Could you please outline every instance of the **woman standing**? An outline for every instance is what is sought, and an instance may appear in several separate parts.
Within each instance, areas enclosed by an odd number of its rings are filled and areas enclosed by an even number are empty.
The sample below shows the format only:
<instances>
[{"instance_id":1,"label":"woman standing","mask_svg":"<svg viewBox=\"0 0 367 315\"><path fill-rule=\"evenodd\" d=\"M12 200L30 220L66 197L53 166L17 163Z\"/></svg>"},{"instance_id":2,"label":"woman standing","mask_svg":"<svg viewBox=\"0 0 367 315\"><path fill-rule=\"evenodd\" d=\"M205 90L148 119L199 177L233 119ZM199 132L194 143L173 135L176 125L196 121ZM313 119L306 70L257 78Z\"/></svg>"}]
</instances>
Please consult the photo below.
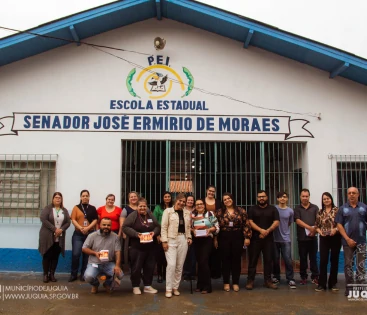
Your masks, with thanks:
<instances>
[{"instance_id":1,"label":"woman standing","mask_svg":"<svg viewBox=\"0 0 367 315\"><path fill-rule=\"evenodd\" d=\"M213 235L219 234L219 225L216 217L211 211L207 211L205 207L205 202L201 199L197 199L195 205L195 209L192 213L192 223L194 235L195 251L198 263L198 276L197 287L196 291L204 294L212 292L211 279L210 274L209 259L212 248L213 240Z\"/></svg>"},{"instance_id":2,"label":"woman standing","mask_svg":"<svg viewBox=\"0 0 367 315\"><path fill-rule=\"evenodd\" d=\"M89 204L90 194L88 190L82 190L80 194L80 203L74 207L72 211L71 218L72 222L75 227L75 230L72 237L72 256L71 273L70 277L68 281L71 282L77 280L77 275L78 275L80 259L82 254L82 261L80 279L82 281L84 281L84 273L87 267L88 262L88 258L89 258L87 254L82 253L82 247L88 235L96 230L96 227L98 219L98 215L95 207Z\"/></svg>"},{"instance_id":3,"label":"woman standing","mask_svg":"<svg viewBox=\"0 0 367 315\"><path fill-rule=\"evenodd\" d=\"M338 291L337 284L338 265L341 246L341 236L338 231L336 222L334 221L338 211L338 208L334 205L333 198L329 192L324 192L322 195L322 207L316 218L316 230L320 236L320 273L318 287L314 290L319 291L326 291L327 273L327 267L329 259L329 251L330 253L330 263L331 265L328 283L329 290Z\"/></svg>"},{"instance_id":4,"label":"woman standing","mask_svg":"<svg viewBox=\"0 0 367 315\"><path fill-rule=\"evenodd\" d=\"M120 226L119 221L122 210L121 208L114 205L115 201L115 195L111 194L108 194L106 198L106 205L102 206L97 209L98 217L99 221L102 218L110 218L111 220L112 225L111 230L117 234L120 232Z\"/></svg>"},{"instance_id":5,"label":"woman standing","mask_svg":"<svg viewBox=\"0 0 367 315\"><path fill-rule=\"evenodd\" d=\"M43 282L47 283L48 281L56 282L55 273L57 266L60 253L64 256L65 250L65 239L66 231L70 225L70 217L68 211L63 205L63 195L59 192L54 192L52 199L52 203L44 208L41 213L40 218L42 225L39 234L39 247L38 249L43 258L42 262L43 266Z\"/></svg>"},{"instance_id":6,"label":"woman standing","mask_svg":"<svg viewBox=\"0 0 367 315\"><path fill-rule=\"evenodd\" d=\"M185 281L195 280L196 272L196 265L195 248L194 239L193 242L191 246L189 246L188 252L185 261L183 269L183 276ZM190 195L188 196L187 197L186 204L184 209L188 210L192 214L195 208L195 201L194 196Z\"/></svg>"},{"instance_id":7,"label":"woman standing","mask_svg":"<svg viewBox=\"0 0 367 315\"><path fill-rule=\"evenodd\" d=\"M161 238L160 234L157 238L158 246L156 253L157 269L158 278L157 281L158 283L162 283L165 278L167 262L163 248L161 245ZM166 190L163 194L163 199L161 203L154 208L153 214L157 220L161 226L163 213L165 209L172 207L173 204L172 199L171 193L167 191Z\"/></svg>"},{"instance_id":8,"label":"woman standing","mask_svg":"<svg viewBox=\"0 0 367 315\"><path fill-rule=\"evenodd\" d=\"M152 282L155 263L155 255L156 243L155 236L160 234L160 226L158 222L151 212L147 212L147 201L142 197L138 202L138 210L130 214L125 221L123 227L123 231L129 239L130 248L129 252L131 263L131 280L134 294L141 294L140 285L141 278L143 278L144 290L145 293L157 293L157 290L151 286ZM146 234L149 233L148 238L150 240L145 240ZM141 272L143 269L143 275Z\"/></svg>"},{"instance_id":9,"label":"woman standing","mask_svg":"<svg viewBox=\"0 0 367 315\"><path fill-rule=\"evenodd\" d=\"M216 215L219 222L220 230L218 244L222 260L222 269L224 288L225 292L230 290L230 276L232 273L232 283L234 291L239 291L239 282L241 267L241 262L243 247L250 245L250 239L252 235L252 231L248 219L246 210L236 206L232 193L223 193L222 200L223 205Z\"/></svg>"},{"instance_id":10,"label":"woman standing","mask_svg":"<svg viewBox=\"0 0 367 315\"><path fill-rule=\"evenodd\" d=\"M118 234L121 238L122 234L122 228L124 221L127 217L130 214L137 210L137 205L139 198L138 192L132 191L128 193L128 203L123 209L120 216L119 221L120 225L120 229Z\"/></svg>"},{"instance_id":11,"label":"woman standing","mask_svg":"<svg viewBox=\"0 0 367 315\"><path fill-rule=\"evenodd\" d=\"M137 210L138 205L139 195L136 191L132 191L128 193L128 203L123 209L120 216L119 221L120 227L118 235L123 238L121 240L123 252L122 264L123 263L127 264L128 262L128 252L129 244L126 240L125 242L126 235L122 232L122 228L125 220L130 214Z\"/></svg>"},{"instance_id":12,"label":"woman standing","mask_svg":"<svg viewBox=\"0 0 367 315\"><path fill-rule=\"evenodd\" d=\"M218 244L217 237L215 234L214 238L210 257L210 261L211 277L214 279L219 279L221 276L221 257L218 248ZM205 207L207 211L211 211L214 215L216 215L218 210L221 208L221 201L215 198L216 192L216 187L212 185L209 185L206 190Z\"/></svg>"},{"instance_id":13,"label":"woman standing","mask_svg":"<svg viewBox=\"0 0 367 315\"><path fill-rule=\"evenodd\" d=\"M165 210L162 217L161 236L162 245L165 252L167 262L166 281L166 292L165 296L168 298L172 297L172 293L177 296L181 294L178 290L182 274L183 265L186 257L188 246L192 243L190 226L191 222L190 212L184 209L186 201L186 196L180 192L177 196L173 207Z\"/></svg>"}]
</instances>

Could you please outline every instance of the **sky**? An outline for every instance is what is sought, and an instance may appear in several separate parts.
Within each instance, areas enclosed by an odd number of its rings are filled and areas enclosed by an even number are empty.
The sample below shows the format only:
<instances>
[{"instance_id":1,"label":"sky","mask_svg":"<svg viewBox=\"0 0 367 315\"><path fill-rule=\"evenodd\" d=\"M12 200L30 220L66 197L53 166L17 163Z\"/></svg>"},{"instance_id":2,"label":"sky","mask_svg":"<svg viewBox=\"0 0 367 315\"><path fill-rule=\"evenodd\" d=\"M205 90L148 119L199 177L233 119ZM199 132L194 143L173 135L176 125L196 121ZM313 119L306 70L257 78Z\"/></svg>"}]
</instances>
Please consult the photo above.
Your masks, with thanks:
<instances>
[{"instance_id":1,"label":"sky","mask_svg":"<svg viewBox=\"0 0 367 315\"><path fill-rule=\"evenodd\" d=\"M273 26L286 31L338 48L367 59L367 36L363 30L367 30L367 20L365 16L367 11L367 0L361 0L234 0L201 0L200 2L208 4ZM114 1L98 0L0 0L0 26L23 30L28 29L53 20ZM12 32L0 30L0 37L11 36Z\"/></svg>"}]
</instances>

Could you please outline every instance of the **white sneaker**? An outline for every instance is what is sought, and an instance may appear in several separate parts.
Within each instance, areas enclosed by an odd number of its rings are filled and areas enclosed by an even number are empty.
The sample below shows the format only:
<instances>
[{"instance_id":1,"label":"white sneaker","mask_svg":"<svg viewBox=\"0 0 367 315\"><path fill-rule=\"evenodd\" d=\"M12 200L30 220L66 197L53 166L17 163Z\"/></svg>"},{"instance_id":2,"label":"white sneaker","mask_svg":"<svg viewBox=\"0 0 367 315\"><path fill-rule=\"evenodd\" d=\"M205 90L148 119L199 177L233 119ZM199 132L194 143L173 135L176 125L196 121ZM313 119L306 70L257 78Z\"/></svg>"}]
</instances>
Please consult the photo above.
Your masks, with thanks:
<instances>
[{"instance_id":1,"label":"white sneaker","mask_svg":"<svg viewBox=\"0 0 367 315\"><path fill-rule=\"evenodd\" d=\"M173 289L173 295L178 296L180 295L180 291L179 293L178 289Z\"/></svg>"},{"instance_id":2,"label":"white sneaker","mask_svg":"<svg viewBox=\"0 0 367 315\"><path fill-rule=\"evenodd\" d=\"M167 298L171 298L172 296L172 291L166 291L165 295Z\"/></svg>"},{"instance_id":3,"label":"white sneaker","mask_svg":"<svg viewBox=\"0 0 367 315\"><path fill-rule=\"evenodd\" d=\"M141 295L142 294L140 288L138 287L133 287L133 293L137 295Z\"/></svg>"},{"instance_id":4,"label":"white sneaker","mask_svg":"<svg viewBox=\"0 0 367 315\"><path fill-rule=\"evenodd\" d=\"M155 294L159 291L155 289L154 288L150 286L148 287L144 287L144 293L150 293Z\"/></svg>"}]
</instances>

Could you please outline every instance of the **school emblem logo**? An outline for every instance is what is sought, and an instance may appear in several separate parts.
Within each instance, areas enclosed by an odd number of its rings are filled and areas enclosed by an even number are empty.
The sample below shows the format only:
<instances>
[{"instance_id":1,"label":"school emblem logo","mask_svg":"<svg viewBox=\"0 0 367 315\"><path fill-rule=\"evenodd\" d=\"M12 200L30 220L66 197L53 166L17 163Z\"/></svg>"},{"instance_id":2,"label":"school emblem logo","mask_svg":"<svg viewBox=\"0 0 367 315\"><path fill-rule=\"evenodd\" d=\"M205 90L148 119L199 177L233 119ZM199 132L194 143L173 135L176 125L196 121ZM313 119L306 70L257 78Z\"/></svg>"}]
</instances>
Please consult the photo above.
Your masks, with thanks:
<instances>
[{"instance_id":1,"label":"school emblem logo","mask_svg":"<svg viewBox=\"0 0 367 315\"><path fill-rule=\"evenodd\" d=\"M126 86L128 91L133 97L140 98L144 94L151 99L161 99L167 97L173 89L177 89L181 91L181 98L187 97L192 91L194 87L194 77L188 68L182 66L182 74L176 71L169 65L170 57L166 57L165 61L162 56L148 56L148 62L149 66L139 71L135 68L132 69L127 76L126 81Z\"/></svg>"}]
</instances>

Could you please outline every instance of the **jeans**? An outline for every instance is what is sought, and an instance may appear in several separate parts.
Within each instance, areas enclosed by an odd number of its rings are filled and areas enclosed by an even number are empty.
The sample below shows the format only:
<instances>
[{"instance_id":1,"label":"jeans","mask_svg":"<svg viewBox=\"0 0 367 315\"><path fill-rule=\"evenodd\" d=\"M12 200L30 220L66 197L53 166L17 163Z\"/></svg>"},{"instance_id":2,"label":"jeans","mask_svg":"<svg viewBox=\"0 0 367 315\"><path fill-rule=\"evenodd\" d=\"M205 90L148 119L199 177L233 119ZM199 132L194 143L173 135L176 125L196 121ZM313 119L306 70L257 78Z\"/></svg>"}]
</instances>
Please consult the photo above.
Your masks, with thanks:
<instances>
[{"instance_id":1,"label":"jeans","mask_svg":"<svg viewBox=\"0 0 367 315\"><path fill-rule=\"evenodd\" d=\"M304 241L299 241L298 243L299 247L300 267L300 273L301 279L307 279L308 277L307 271L308 265L308 258L309 256L311 275L311 279L318 279L319 273L316 256L318 247L317 240L315 239L316 240Z\"/></svg>"},{"instance_id":2,"label":"jeans","mask_svg":"<svg viewBox=\"0 0 367 315\"><path fill-rule=\"evenodd\" d=\"M290 281L294 281L294 274L292 262L291 251L291 242L274 242L273 253L273 274L276 279L280 280L280 253L284 261L286 270L286 278L288 282Z\"/></svg>"},{"instance_id":3,"label":"jeans","mask_svg":"<svg viewBox=\"0 0 367 315\"><path fill-rule=\"evenodd\" d=\"M79 269L80 256L82 255L82 259L81 274L83 276L87 267L88 261L88 255L83 253L82 252L82 247L88 235L84 235L76 231L74 231L72 238L72 254L71 275L73 276L77 276Z\"/></svg>"},{"instance_id":4,"label":"jeans","mask_svg":"<svg viewBox=\"0 0 367 315\"><path fill-rule=\"evenodd\" d=\"M271 281L272 258L273 244L273 236L269 236L264 239L251 240L251 243L249 247L249 255L248 276L248 280L252 281L255 279L257 263L261 252L262 252L263 256L264 282Z\"/></svg>"},{"instance_id":5,"label":"jeans","mask_svg":"<svg viewBox=\"0 0 367 315\"><path fill-rule=\"evenodd\" d=\"M98 275L103 274L101 275L106 275L106 279L104 283L105 285L110 286L111 286L113 280L113 276L114 272L115 262L106 262L108 263L98 264L88 264L86 270L84 274L85 281L89 283L93 286L99 286L99 281L97 277Z\"/></svg>"},{"instance_id":6,"label":"jeans","mask_svg":"<svg viewBox=\"0 0 367 315\"><path fill-rule=\"evenodd\" d=\"M346 283L346 285L350 284L354 284L356 281L356 284L361 283L365 280L366 273L365 269L366 253L366 244L358 244L356 248L351 248L347 245L343 245L344 257L344 264L345 262L344 268ZM354 271L354 256L356 256L356 274Z\"/></svg>"},{"instance_id":7,"label":"jeans","mask_svg":"<svg viewBox=\"0 0 367 315\"><path fill-rule=\"evenodd\" d=\"M341 234L337 234L333 236L326 236L324 237L320 236L320 268L319 285L326 289L327 275L327 268L329 260L329 251L330 253L330 273L328 283L329 288L331 288L337 284L338 265L339 259L339 255L341 247Z\"/></svg>"}]
</instances>

